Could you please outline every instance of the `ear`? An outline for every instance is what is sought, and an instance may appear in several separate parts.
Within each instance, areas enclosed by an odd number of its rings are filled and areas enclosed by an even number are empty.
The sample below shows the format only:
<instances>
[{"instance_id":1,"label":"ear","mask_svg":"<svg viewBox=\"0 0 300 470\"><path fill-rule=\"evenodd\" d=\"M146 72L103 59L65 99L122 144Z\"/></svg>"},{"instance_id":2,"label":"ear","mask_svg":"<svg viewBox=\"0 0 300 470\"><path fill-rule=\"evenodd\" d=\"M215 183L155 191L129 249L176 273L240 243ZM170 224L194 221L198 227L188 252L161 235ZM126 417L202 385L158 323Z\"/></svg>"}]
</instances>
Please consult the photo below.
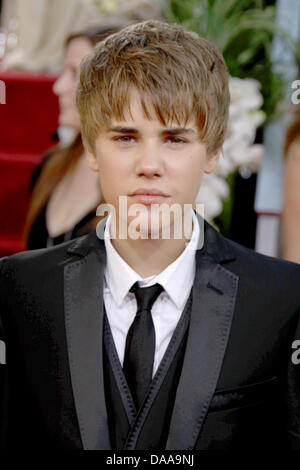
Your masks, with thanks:
<instances>
[{"instance_id":1,"label":"ear","mask_svg":"<svg viewBox=\"0 0 300 470\"><path fill-rule=\"evenodd\" d=\"M216 154L208 155L207 154L205 166L204 168L204 172L208 174L213 172L216 168L219 161L221 150L220 150L215 153Z\"/></svg>"},{"instance_id":2,"label":"ear","mask_svg":"<svg viewBox=\"0 0 300 470\"><path fill-rule=\"evenodd\" d=\"M85 148L85 153L88 160L89 165L92 170L98 172L99 170L99 168L97 160L95 153L87 148Z\"/></svg>"}]
</instances>

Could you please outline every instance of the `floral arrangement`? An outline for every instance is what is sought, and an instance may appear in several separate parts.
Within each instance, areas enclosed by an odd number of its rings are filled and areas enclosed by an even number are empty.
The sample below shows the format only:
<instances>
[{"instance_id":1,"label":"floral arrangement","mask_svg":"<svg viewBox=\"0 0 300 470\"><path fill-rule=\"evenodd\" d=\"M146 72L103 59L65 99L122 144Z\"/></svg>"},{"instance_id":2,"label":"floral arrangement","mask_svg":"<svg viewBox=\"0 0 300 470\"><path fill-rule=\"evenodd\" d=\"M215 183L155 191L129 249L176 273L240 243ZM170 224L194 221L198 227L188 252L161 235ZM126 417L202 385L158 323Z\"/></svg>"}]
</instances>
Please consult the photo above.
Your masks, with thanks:
<instances>
[{"instance_id":1,"label":"floral arrangement","mask_svg":"<svg viewBox=\"0 0 300 470\"><path fill-rule=\"evenodd\" d=\"M206 38L213 42L223 54L231 77L230 82L231 103L228 133L217 170L212 174L204 176L201 187L195 202L204 204L204 217L216 226L225 235L230 235L236 176L240 173L245 179L258 170L263 154L263 146L255 143L258 128L273 117L278 111L278 105L284 97L286 86L284 75L275 70L271 53L271 46L274 33L279 34L297 54L297 47L286 32L277 25L275 19L275 0L162 0L165 6L164 13L168 22L176 22Z\"/></svg>"},{"instance_id":2,"label":"floral arrangement","mask_svg":"<svg viewBox=\"0 0 300 470\"><path fill-rule=\"evenodd\" d=\"M214 173L208 175L204 174L200 190L194 203L204 203L205 218L212 222L215 217L221 213L223 206L223 200L229 197L230 193L230 175L238 170L243 175L257 171L260 165L263 155L263 145L254 143L257 129L264 122L266 115L261 109L263 102L263 98L260 92L260 86L259 82L253 79L243 79L230 77L229 84L231 100L229 112L229 122L227 135L219 161L218 166Z\"/></svg>"}]
</instances>

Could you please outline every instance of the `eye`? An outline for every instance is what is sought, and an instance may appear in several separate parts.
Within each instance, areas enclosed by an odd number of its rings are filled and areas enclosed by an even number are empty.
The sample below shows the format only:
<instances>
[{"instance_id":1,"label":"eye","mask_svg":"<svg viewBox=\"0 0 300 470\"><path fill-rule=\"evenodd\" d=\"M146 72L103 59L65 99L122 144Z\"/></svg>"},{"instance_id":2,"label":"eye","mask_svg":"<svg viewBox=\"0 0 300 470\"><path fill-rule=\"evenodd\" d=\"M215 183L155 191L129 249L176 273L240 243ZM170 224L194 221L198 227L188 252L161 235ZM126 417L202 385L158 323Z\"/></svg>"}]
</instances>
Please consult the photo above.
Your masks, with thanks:
<instances>
[{"instance_id":1,"label":"eye","mask_svg":"<svg viewBox=\"0 0 300 470\"><path fill-rule=\"evenodd\" d=\"M117 136L113 137L113 140L118 142L125 143L133 143L135 142L135 138L133 136L129 135L120 135L122 136Z\"/></svg>"},{"instance_id":2,"label":"eye","mask_svg":"<svg viewBox=\"0 0 300 470\"><path fill-rule=\"evenodd\" d=\"M178 144L182 144L187 143L187 140L181 137L177 136L168 136L167 135L166 140L169 143Z\"/></svg>"},{"instance_id":3,"label":"eye","mask_svg":"<svg viewBox=\"0 0 300 470\"><path fill-rule=\"evenodd\" d=\"M66 74L66 73L70 75L69 76L73 81L77 81L78 78L79 80L80 70L72 66L67 66L63 73Z\"/></svg>"}]
</instances>

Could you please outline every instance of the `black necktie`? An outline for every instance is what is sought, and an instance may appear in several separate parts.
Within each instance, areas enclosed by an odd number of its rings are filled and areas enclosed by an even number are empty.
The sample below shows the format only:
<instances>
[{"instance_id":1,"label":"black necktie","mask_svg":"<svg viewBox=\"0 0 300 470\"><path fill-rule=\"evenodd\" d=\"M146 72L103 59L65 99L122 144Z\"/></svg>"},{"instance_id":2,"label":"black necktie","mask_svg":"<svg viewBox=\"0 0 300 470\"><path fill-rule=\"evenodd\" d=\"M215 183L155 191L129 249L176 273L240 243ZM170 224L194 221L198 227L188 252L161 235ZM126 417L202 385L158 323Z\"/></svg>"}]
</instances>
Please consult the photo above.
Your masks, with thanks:
<instances>
[{"instance_id":1,"label":"black necktie","mask_svg":"<svg viewBox=\"0 0 300 470\"><path fill-rule=\"evenodd\" d=\"M163 291L163 287L159 284L143 288L139 287L137 281L129 291L134 293L137 301L137 310L136 315L127 335L123 367L123 370L137 408L139 409L145 397L148 388L152 380L152 376L155 348L155 331L151 311L152 306L159 295Z\"/></svg>"}]
</instances>

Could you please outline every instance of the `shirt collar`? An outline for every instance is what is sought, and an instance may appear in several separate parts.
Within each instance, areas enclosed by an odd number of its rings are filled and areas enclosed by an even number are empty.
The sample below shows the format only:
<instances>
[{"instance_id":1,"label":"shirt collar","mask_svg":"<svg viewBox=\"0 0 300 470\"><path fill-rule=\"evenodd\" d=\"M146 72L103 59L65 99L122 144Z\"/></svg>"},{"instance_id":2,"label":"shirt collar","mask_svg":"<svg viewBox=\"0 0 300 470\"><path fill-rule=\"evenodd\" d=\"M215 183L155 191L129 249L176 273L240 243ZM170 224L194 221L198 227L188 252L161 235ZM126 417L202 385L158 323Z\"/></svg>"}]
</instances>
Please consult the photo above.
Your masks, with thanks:
<instances>
[{"instance_id":1,"label":"shirt collar","mask_svg":"<svg viewBox=\"0 0 300 470\"><path fill-rule=\"evenodd\" d=\"M106 282L117 305L120 307L132 285L137 281L142 288L159 282L175 304L177 308L182 309L186 301L193 283L195 274L195 254L200 234L200 227L196 215L192 209L193 225L193 230L191 238L184 250L176 260L169 265L160 274L143 278L130 267L118 253L112 245L109 235L109 230L111 222L111 214L109 214L107 219L104 236L105 247L107 254L107 264L105 270L105 276Z\"/></svg>"}]
</instances>

